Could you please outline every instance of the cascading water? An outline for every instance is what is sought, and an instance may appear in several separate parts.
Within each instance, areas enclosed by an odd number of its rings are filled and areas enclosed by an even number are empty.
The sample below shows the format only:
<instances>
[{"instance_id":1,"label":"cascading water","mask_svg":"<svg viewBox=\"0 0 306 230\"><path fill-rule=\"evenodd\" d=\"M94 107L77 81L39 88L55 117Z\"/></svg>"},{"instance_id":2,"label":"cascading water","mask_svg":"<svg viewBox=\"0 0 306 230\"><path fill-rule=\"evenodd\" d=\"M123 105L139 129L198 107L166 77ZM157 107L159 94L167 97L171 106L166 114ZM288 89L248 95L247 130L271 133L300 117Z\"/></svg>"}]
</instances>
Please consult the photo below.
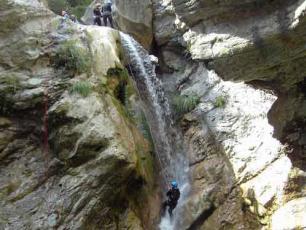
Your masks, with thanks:
<instances>
[{"instance_id":1,"label":"cascading water","mask_svg":"<svg viewBox=\"0 0 306 230\"><path fill-rule=\"evenodd\" d=\"M178 181L181 193L181 197L178 206L174 212L173 220L171 222L168 214L162 218L160 226L159 226L161 230L172 230L177 222L176 216L180 212L180 208L188 194L189 187L188 176L188 164L183 150L182 139L181 139L178 131L174 127L169 104L163 89L161 81L156 76L155 71L155 67L152 63L147 51L130 36L124 33L120 33L124 51L132 69L134 81L135 81L143 106L144 111L149 124L155 149L155 152L160 164L161 170L161 175L164 180L162 184L164 190L166 191L167 187L166 185L174 178Z\"/></svg>"}]
</instances>

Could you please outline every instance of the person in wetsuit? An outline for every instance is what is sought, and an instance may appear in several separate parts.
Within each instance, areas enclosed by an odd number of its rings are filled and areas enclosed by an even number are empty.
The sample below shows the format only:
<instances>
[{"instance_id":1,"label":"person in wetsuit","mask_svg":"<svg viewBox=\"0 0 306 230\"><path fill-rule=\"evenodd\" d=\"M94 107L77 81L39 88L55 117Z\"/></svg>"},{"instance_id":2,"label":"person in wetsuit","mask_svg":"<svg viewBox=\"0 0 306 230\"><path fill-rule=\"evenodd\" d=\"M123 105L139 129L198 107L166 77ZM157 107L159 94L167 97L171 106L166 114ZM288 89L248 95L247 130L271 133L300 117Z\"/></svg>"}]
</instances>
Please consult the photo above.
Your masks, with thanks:
<instances>
[{"instance_id":1,"label":"person in wetsuit","mask_svg":"<svg viewBox=\"0 0 306 230\"><path fill-rule=\"evenodd\" d=\"M176 181L172 181L171 183L171 187L166 194L168 199L163 203L163 207L162 209L164 214L168 205L168 212L171 218L173 215L173 211L177 205L178 201L180 197L180 192L178 188L177 182Z\"/></svg>"}]
</instances>

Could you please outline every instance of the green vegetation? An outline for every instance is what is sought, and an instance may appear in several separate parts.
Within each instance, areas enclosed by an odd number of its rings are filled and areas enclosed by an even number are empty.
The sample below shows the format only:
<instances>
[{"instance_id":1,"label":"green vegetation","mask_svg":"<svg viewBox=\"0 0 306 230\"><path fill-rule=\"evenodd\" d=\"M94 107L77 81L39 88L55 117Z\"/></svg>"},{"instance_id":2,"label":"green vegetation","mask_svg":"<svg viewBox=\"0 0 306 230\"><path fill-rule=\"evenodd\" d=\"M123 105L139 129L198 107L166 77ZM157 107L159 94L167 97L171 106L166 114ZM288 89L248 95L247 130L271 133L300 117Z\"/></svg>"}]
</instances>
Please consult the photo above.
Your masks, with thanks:
<instances>
[{"instance_id":1,"label":"green vegetation","mask_svg":"<svg viewBox=\"0 0 306 230\"><path fill-rule=\"evenodd\" d=\"M200 97L197 95L193 93L190 95L178 95L174 96L173 100L173 104L175 111L179 114L184 114L193 110L200 102Z\"/></svg>"},{"instance_id":2,"label":"green vegetation","mask_svg":"<svg viewBox=\"0 0 306 230\"><path fill-rule=\"evenodd\" d=\"M65 9L67 9L68 6L66 0L48 0L48 5L51 10L58 14L61 14L61 11Z\"/></svg>"},{"instance_id":3,"label":"green vegetation","mask_svg":"<svg viewBox=\"0 0 306 230\"><path fill-rule=\"evenodd\" d=\"M5 85L5 90L2 91L7 94L12 94L16 93L16 92L20 87L20 80L17 76L13 75L9 76L4 76L1 80L0 78L0 83Z\"/></svg>"},{"instance_id":4,"label":"green vegetation","mask_svg":"<svg viewBox=\"0 0 306 230\"><path fill-rule=\"evenodd\" d=\"M128 96L126 88L127 83L124 81L120 81L114 92L115 97L121 102L124 106L127 105Z\"/></svg>"},{"instance_id":5,"label":"green vegetation","mask_svg":"<svg viewBox=\"0 0 306 230\"><path fill-rule=\"evenodd\" d=\"M74 94L77 93L83 96L83 97L87 97L92 91L92 87L90 83L87 81L79 81L75 83L71 86L70 93Z\"/></svg>"},{"instance_id":6,"label":"green vegetation","mask_svg":"<svg viewBox=\"0 0 306 230\"><path fill-rule=\"evenodd\" d=\"M127 69L116 68L112 68L107 71L107 75L108 77L119 76L121 80L126 80L126 82L129 78L129 74L127 70Z\"/></svg>"},{"instance_id":7,"label":"green vegetation","mask_svg":"<svg viewBox=\"0 0 306 230\"><path fill-rule=\"evenodd\" d=\"M55 67L58 68L65 68L65 70L70 71L77 74L84 73L88 73L90 69L91 65L90 56L89 52L83 48L77 46L75 41L67 41L60 45L59 49L54 58L53 62Z\"/></svg>"},{"instance_id":8,"label":"green vegetation","mask_svg":"<svg viewBox=\"0 0 306 230\"><path fill-rule=\"evenodd\" d=\"M222 96L218 96L215 101L214 104L215 107L220 108L224 108L226 104L226 100L225 96L221 95Z\"/></svg>"},{"instance_id":9,"label":"green vegetation","mask_svg":"<svg viewBox=\"0 0 306 230\"><path fill-rule=\"evenodd\" d=\"M13 100L12 98L15 93L21 88L21 84L20 80L16 75L12 74L7 74L9 75L5 75L0 78L0 85L4 86L3 87L0 92L0 113L5 114L9 114L13 104L14 104Z\"/></svg>"},{"instance_id":10,"label":"green vegetation","mask_svg":"<svg viewBox=\"0 0 306 230\"><path fill-rule=\"evenodd\" d=\"M146 118L144 112L141 112L139 119L140 119L141 130L144 137L150 142L151 146L152 149L154 147L153 143L153 139L152 137L150 128Z\"/></svg>"},{"instance_id":11,"label":"green vegetation","mask_svg":"<svg viewBox=\"0 0 306 230\"><path fill-rule=\"evenodd\" d=\"M126 69L114 68L110 68L107 73L107 77L109 78L109 82L113 81L111 79L117 79L116 81L116 85L114 89L114 96L125 106L127 106L129 96L135 92L131 92L131 88L129 82L129 75L127 70Z\"/></svg>"},{"instance_id":12,"label":"green vegetation","mask_svg":"<svg viewBox=\"0 0 306 230\"><path fill-rule=\"evenodd\" d=\"M64 10L68 11L69 15L74 14L79 19L83 16L87 7L93 1L91 0L48 0L48 5L51 10L58 14L61 14L61 11Z\"/></svg>"}]
</instances>

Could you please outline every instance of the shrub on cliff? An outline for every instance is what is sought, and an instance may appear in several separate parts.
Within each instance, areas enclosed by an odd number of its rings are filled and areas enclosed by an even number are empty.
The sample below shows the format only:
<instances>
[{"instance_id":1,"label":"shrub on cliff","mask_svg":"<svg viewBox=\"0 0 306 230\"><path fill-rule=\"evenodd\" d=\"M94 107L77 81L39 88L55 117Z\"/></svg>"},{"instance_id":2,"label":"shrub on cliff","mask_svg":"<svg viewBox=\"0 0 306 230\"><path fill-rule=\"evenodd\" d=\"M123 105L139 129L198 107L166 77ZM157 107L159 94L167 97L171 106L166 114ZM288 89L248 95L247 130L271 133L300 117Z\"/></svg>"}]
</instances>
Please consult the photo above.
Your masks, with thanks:
<instances>
[{"instance_id":1,"label":"shrub on cliff","mask_svg":"<svg viewBox=\"0 0 306 230\"><path fill-rule=\"evenodd\" d=\"M55 56L53 61L56 68L63 68L68 71L71 71L76 74L85 73L89 72L91 66L90 63L90 57L89 52L87 52L84 48L78 47L73 41L69 41L60 45L60 46Z\"/></svg>"},{"instance_id":2,"label":"shrub on cliff","mask_svg":"<svg viewBox=\"0 0 306 230\"><path fill-rule=\"evenodd\" d=\"M73 94L77 94L75 93L82 95L80 96L86 97L92 92L92 88L91 84L87 81L79 81L75 83L74 83L70 89L70 93Z\"/></svg>"},{"instance_id":3,"label":"shrub on cliff","mask_svg":"<svg viewBox=\"0 0 306 230\"><path fill-rule=\"evenodd\" d=\"M173 100L173 104L175 111L179 114L184 114L193 110L200 102L200 97L194 93L190 95L178 95L174 96Z\"/></svg>"}]
</instances>

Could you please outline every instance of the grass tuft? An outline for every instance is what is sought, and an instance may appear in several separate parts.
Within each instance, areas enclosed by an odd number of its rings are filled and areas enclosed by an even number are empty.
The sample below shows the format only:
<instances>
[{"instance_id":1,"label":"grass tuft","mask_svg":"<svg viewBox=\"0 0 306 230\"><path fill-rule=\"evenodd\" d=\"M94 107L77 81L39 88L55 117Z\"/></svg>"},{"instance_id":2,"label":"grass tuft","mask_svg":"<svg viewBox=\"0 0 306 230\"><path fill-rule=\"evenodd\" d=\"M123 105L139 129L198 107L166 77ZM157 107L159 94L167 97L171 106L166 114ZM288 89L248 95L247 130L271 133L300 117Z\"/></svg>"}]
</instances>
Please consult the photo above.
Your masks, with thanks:
<instances>
[{"instance_id":1,"label":"grass tuft","mask_svg":"<svg viewBox=\"0 0 306 230\"><path fill-rule=\"evenodd\" d=\"M71 88L70 91L71 94L77 94L75 93L82 95L80 96L87 97L92 91L92 87L90 83L86 81L81 81L74 83Z\"/></svg>"},{"instance_id":2,"label":"grass tuft","mask_svg":"<svg viewBox=\"0 0 306 230\"><path fill-rule=\"evenodd\" d=\"M178 95L174 96L173 103L174 108L176 112L180 114L184 114L189 112L193 110L200 102L200 97L194 93L190 95Z\"/></svg>"},{"instance_id":3,"label":"grass tuft","mask_svg":"<svg viewBox=\"0 0 306 230\"><path fill-rule=\"evenodd\" d=\"M226 104L226 98L222 95L220 96L218 96L215 101L214 104L215 107L220 108L224 108Z\"/></svg>"}]
</instances>

